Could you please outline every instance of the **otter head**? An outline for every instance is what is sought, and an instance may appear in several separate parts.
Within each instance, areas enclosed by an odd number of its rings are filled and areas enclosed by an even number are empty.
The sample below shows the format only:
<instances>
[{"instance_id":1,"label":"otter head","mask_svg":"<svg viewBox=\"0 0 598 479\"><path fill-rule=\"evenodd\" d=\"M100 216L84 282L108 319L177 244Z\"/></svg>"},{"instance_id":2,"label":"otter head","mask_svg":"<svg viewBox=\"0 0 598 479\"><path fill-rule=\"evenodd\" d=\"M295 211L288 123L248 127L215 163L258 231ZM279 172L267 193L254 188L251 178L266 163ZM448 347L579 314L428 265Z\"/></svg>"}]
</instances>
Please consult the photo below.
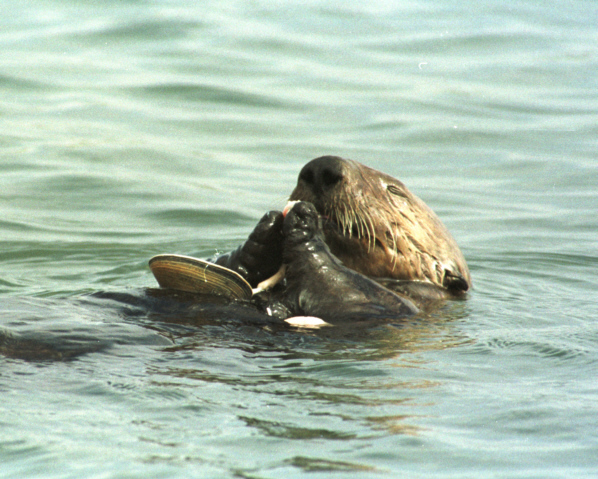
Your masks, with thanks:
<instances>
[{"instance_id":1,"label":"otter head","mask_svg":"<svg viewBox=\"0 0 598 479\"><path fill-rule=\"evenodd\" d=\"M310 161L300 172L297 185L291 195L289 200L311 202L324 220L325 239L332 252L348 267L371 277L430 282L457 294L469 289L471 282L468 268L462 254L451 235L438 218L424 203L407 189L404 184L392 177L354 161L332 156L324 156Z\"/></svg>"}]
</instances>

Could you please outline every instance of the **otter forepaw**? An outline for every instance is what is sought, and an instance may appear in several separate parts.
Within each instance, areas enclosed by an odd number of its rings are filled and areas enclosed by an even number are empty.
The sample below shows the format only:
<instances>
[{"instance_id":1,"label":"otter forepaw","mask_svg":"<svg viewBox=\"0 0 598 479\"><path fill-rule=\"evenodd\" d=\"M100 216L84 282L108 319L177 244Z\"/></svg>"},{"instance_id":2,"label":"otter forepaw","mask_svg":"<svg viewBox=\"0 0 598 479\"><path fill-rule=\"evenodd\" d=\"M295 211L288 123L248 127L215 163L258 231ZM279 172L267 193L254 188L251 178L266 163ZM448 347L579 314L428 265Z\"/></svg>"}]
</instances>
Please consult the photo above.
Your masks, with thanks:
<instances>
[{"instance_id":1,"label":"otter forepaw","mask_svg":"<svg viewBox=\"0 0 598 479\"><path fill-rule=\"evenodd\" d=\"M209 260L226 267L240 274L254 287L277 272L282 264L282 250L283 244L282 229L283 217L280 211L270 211L262 217L246 241L242 245L232 252Z\"/></svg>"},{"instance_id":2,"label":"otter forepaw","mask_svg":"<svg viewBox=\"0 0 598 479\"><path fill-rule=\"evenodd\" d=\"M249 283L254 287L259 283L275 274L279 269L282 264L282 249L283 245L282 228L283 217L281 212L277 211L270 211L263 216L249 236L248 240L233 254L238 265L238 268L242 270Z\"/></svg>"}]
</instances>

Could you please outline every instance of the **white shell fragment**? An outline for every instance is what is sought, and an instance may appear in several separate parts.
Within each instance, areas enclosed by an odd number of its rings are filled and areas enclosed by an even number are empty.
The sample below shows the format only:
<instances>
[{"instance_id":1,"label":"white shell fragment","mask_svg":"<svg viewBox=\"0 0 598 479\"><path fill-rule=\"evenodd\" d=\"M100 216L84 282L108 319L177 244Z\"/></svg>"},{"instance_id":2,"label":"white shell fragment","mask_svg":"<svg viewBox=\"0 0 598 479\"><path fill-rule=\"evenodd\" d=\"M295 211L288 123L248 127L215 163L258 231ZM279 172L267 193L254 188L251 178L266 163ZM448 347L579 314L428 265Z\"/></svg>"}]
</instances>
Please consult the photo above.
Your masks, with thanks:
<instances>
[{"instance_id":1,"label":"white shell fragment","mask_svg":"<svg viewBox=\"0 0 598 479\"><path fill-rule=\"evenodd\" d=\"M311 316L296 316L285 319L288 324L296 327L305 328L312 328L316 329L322 327L328 326L332 326L331 324L326 322L319 318Z\"/></svg>"},{"instance_id":2,"label":"white shell fragment","mask_svg":"<svg viewBox=\"0 0 598 479\"><path fill-rule=\"evenodd\" d=\"M286 217L287 213L292 209L294 205L300 202L301 201L288 201L285 206L283 210L283 216Z\"/></svg>"},{"instance_id":3,"label":"white shell fragment","mask_svg":"<svg viewBox=\"0 0 598 479\"><path fill-rule=\"evenodd\" d=\"M285 275L286 271L286 265L282 265L280 269L271 277L263 281L258 284L257 288L253 289L253 295L269 289L273 287L283 279Z\"/></svg>"}]
</instances>

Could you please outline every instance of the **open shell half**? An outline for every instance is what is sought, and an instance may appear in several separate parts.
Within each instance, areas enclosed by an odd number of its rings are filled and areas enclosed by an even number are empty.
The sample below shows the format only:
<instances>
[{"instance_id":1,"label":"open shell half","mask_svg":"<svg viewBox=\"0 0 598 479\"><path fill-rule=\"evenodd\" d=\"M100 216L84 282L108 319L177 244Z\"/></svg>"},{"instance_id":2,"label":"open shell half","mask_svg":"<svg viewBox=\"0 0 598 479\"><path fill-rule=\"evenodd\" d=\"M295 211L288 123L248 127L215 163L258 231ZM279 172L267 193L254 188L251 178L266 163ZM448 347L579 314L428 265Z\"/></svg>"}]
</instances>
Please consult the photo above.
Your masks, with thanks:
<instances>
[{"instance_id":1,"label":"open shell half","mask_svg":"<svg viewBox=\"0 0 598 479\"><path fill-rule=\"evenodd\" d=\"M252 289L249 283L237 273L227 268L199 259L187 256L171 254L161 254L150 259L149 266L159 285L164 288L194 293L223 296L232 300L243 299L250 299L252 295Z\"/></svg>"}]
</instances>

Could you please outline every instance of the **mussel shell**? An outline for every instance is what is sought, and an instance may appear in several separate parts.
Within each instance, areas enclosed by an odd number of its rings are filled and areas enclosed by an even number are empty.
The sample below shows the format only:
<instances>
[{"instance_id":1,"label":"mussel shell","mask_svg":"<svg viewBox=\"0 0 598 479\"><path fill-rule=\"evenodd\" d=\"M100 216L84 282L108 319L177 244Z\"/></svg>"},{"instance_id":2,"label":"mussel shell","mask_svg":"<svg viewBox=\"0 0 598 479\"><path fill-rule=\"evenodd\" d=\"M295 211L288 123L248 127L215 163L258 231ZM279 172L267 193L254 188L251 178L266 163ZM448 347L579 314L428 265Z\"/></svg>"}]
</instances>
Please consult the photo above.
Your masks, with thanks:
<instances>
[{"instance_id":1,"label":"mussel shell","mask_svg":"<svg viewBox=\"0 0 598 479\"><path fill-rule=\"evenodd\" d=\"M232 300L241 299L250 299L252 295L252 289L249 283L237 273L227 268L195 258L181 255L167 254L161 254L150 259L149 266L153 274L161 287L176 290L194 293L224 296Z\"/></svg>"}]
</instances>

